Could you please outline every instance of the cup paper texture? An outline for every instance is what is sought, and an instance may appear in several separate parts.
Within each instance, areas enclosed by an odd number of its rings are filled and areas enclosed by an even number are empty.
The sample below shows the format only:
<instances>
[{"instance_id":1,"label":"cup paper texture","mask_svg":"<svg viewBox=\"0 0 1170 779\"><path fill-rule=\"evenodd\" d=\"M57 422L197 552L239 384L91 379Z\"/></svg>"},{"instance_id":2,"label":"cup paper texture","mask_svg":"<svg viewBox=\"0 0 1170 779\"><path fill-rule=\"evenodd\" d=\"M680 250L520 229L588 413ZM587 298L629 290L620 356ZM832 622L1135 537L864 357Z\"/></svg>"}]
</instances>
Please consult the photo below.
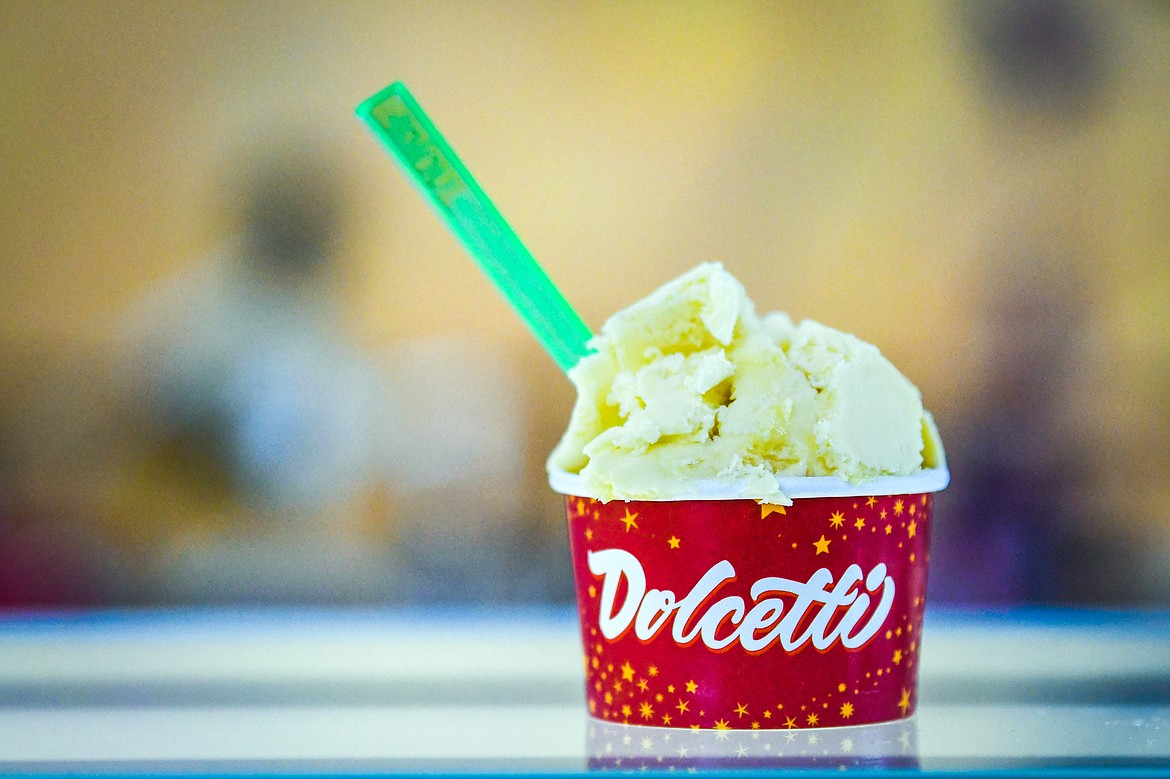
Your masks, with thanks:
<instances>
[{"instance_id":1,"label":"cup paper texture","mask_svg":"<svg viewBox=\"0 0 1170 779\"><path fill-rule=\"evenodd\" d=\"M590 715L603 721L663 728L789 730L863 725L907 718L915 711L922 622L925 603L932 495L927 490L903 493L797 498L787 507L747 500L601 501L569 494L565 498L583 644L587 703Z\"/></svg>"}]
</instances>

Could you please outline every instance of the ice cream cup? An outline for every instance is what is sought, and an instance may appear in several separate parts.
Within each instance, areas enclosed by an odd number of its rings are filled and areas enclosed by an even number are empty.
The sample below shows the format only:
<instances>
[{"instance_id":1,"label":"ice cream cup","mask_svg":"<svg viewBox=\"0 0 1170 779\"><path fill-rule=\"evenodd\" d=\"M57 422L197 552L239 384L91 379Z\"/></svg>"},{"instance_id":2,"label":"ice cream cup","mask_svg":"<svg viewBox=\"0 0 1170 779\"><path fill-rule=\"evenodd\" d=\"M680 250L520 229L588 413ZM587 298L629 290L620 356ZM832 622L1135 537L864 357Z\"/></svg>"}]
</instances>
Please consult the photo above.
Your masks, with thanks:
<instances>
[{"instance_id":1,"label":"ice cream cup","mask_svg":"<svg viewBox=\"0 0 1170 779\"><path fill-rule=\"evenodd\" d=\"M950 474L940 467L906 477L880 477L856 486L829 476L781 479L781 490L793 500L789 507L736 498L700 484L688 499L661 501L592 500L578 476L557 471L550 475L551 488L564 495L583 644L587 706L592 718L625 724L688 729L799 729L864 725L907 718L915 712L926 590L933 493L946 487Z\"/></svg>"}]
</instances>

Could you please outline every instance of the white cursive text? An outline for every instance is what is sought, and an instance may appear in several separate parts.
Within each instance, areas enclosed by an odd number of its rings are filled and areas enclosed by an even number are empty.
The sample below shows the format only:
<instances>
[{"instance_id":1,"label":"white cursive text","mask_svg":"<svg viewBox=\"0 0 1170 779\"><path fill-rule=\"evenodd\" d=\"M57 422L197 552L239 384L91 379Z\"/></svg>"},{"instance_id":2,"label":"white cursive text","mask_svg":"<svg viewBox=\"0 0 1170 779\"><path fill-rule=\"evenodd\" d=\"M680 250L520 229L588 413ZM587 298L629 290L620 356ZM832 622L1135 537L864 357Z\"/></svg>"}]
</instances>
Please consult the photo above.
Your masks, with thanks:
<instances>
[{"instance_id":1,"label":"white cursive text","mask_svg":"<svg viewBox=\"0 0 1170 779\"><path fill-rule=\"evenodd\" d=\"M891 609L896 587L883 562L878 564L866 575L856 563L849 566L836 582L827 567L816 570L806 582L779 577L763 577L750 586L751 605L736 594L713 600L720 589L736 577L733 565L726 559L714 564L681 599L672 590L648 589L645 572L639 560L628 551L615 548L588 552L587 563L592 574L603 577L598 623L602 635L611 641L633 628L635 636L645 643L669 626L671 639L685 646L698 640L711 649L723 651L737 642L748 652L761 652L777 642L790 653L809 643L819 651L828 650L836 641L849 650L861 647L878 633ZM621 604L616 603L619 584L624 579L627 585Z\"/></svg>"}]
</instances>

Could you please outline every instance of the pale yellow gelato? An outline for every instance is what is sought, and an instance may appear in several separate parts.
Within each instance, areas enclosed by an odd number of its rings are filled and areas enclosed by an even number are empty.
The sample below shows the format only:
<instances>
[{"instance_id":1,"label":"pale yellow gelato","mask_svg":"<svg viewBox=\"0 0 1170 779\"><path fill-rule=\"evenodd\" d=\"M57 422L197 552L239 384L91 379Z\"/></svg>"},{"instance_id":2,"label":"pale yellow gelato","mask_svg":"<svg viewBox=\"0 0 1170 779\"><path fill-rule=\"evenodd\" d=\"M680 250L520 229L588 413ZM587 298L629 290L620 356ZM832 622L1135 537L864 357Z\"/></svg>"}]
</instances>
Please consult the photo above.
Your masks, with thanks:
<instances>
[{"instance_id":1,"label":"pale yellow gelato","mask_svg":"<svg viewBox=\"0 0 1170 779\"><path fill-rule=\"evenodd\" d=\"M795 324L784 314L757 315L741 284L717 262L697 267L609 319L589 344L595 350L568 373L579 392L567 431L548 460L549 470L578 473L588 494L599 499L663 500L694 496L697 483L740 497L789 504L777 477L835 476L854 484L879 476L904 475L943 465L943 448L931 416L923 408L920 393L873 345L810 320Z\"/></svg>"}]
</instances>

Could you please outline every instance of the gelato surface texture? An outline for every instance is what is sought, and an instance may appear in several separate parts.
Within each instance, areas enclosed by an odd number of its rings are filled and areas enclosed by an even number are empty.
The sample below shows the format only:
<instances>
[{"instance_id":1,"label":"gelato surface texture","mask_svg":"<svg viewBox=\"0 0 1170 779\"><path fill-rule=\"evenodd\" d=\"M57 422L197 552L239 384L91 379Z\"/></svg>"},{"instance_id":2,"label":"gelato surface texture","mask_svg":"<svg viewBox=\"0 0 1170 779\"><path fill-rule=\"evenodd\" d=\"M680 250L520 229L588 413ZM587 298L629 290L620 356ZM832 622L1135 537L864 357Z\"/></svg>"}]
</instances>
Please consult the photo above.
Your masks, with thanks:
<instances>
[{"instance_id":1,"label":"gelato surface texture","mask_svg":"<svg viewBox=\"0 0 1170 779\"><path fill-rule=\"evenodd\" d=\"M603 500L670 500L696 497L700 487L721 490L737 497L790 505L777 482L778 477L835 476L854 484L882 475L907 475L944 464L942 445L930 414L923 409L920 393L873 345L811 320L795 324L782 312L758 316L742 285L717 262L700 265L609 319L589 344L596 351L580 361L568 374L579 392L567 431L548 459L548 469L577 473L591 496Z\"/></svg>"}]
</instances>

